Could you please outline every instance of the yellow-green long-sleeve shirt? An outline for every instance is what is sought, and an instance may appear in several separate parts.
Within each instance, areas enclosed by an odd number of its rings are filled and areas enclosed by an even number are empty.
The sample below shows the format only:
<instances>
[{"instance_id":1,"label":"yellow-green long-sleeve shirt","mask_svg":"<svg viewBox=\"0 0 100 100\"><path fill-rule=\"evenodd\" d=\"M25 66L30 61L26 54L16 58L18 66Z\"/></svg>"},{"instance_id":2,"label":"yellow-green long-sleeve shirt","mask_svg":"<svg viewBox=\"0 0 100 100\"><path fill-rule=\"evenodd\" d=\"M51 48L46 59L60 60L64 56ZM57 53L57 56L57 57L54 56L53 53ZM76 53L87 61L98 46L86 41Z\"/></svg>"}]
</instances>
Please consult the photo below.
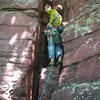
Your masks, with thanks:
<instances>
[{"instance_id":1,"label":"yellow-green long-sleeve shirt","mask_svg":"<svg viewBox=\"0 0 100 100\"><path fill-rule=\"evenodd\" d=\"M62 21L62 16L54 9L52 9L47 12L49 14L50 18L49 24L50 23L51 23L53 27L59 27L60 26ZM55 18L56 18L56 19L55 20Z\"/></svg>"}]
</instances>

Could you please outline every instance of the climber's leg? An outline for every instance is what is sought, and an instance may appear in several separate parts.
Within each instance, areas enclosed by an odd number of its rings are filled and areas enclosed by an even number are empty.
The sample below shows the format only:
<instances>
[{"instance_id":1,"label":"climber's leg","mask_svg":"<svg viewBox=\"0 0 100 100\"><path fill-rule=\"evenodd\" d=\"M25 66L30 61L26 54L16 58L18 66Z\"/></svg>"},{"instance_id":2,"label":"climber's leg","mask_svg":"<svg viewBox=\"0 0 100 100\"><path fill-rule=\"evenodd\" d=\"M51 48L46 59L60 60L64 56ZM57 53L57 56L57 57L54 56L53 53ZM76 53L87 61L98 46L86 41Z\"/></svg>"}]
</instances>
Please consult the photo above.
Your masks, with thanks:
<instances>
[{"instance_id":1,"label":"climber's leg","mask_svg":"<svg viewBox=\"0 0 100 100\"><path fill-rule=\"evenodd\" d=\"M56 59L57 63L56 64L62 63L63 53L62 49L61 44L56 44L55 50L56 48L55 53L56 51Z\"/></svg>"},{"instance_id":2,"label":"climber's leg","mask_svg":"<svg viewBox=\"0 0 100 100\"><path fill-rule=\"evenodd\" d=\"M54 56L54 51L55 47L54 43L48 43L48 51L49 61L49 65L54 64L55 54Z\"/></svg>"}]
</instances>

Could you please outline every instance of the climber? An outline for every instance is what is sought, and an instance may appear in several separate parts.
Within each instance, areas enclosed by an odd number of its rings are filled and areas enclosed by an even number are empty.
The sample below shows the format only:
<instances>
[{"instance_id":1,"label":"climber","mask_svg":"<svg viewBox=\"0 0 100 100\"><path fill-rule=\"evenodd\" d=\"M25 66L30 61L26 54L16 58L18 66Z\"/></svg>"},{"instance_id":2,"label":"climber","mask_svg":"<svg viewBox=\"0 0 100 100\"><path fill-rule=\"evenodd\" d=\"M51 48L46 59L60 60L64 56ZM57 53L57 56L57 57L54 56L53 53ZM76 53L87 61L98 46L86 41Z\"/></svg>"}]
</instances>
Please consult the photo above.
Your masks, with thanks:
<instances>
[{"instance_id":1,"label":"climber","mask_svg":"<svg viewBox=\"0 0 100 100\"><path fill-rule=\"evenodd\" d=\"M47 12L50 17L50 20L47 26L47 31L46 29L45 33L47 37L48 45L48 52L49 58L50 62L49 60L49 65L53 64L54 66L56 64L57 65L61 63L62 63L63 54L62 45L61 44L62 40L60 35L63 31L63 27L61 25L62 21L62 17L61 16L57 11L57 9L62 9L62 6L60 5L55 6L55 8L51 9L51 6L47 4L45 7L45 11Z\"/></svg>"}]
</instances>

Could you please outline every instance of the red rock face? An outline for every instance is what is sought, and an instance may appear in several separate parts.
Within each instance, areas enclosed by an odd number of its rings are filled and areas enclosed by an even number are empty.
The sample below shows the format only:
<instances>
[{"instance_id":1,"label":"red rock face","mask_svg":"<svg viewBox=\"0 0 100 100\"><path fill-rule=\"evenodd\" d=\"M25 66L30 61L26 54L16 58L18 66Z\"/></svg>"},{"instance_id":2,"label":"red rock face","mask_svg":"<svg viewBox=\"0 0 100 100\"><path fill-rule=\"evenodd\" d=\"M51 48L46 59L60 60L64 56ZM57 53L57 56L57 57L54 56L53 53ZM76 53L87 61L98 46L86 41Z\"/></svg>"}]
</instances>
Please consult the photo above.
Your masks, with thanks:
<instances>
[{"instance_id":1,"label":"red rock face","mask_svg":"<svg viewBox=\"0 0 100 100\"><path fill-rule=\"evenodd\" d=\"M83 59L87 59L89 57L96 55L100 53L100 43L97 39L97 41L94 41L90 43L85 45L86 46L80 47L76 49L71 52L67 53L65 53L64 59L64 63L62 64L66 65L70 65L72 63L76 63L83 60Z\"/></svg>"},{"instance_id":2,"label":"red rock face","mask_svg":"<svg viewBox=\"0 0 100 100\"><path fill-rule=\"evenodd\" d=\"M96 31L92 33L94 34L90 34L83 36L82 36L79 38L74 39L72 40L66 41L67 40L67 35L66 38L64 39L65 41L64 40L63 43L64 47L64 51L65 53L70 52L73 50L74 50L80 47L80 48L85 46L89 44L94 41L98 40L100 35L99 34L99 30ZM97 26L96 25L96 27L97 27Z\"/></svg>"},{"instance_id":3,"label":"red rock face","mask_svg":"<svg viewBox=\"0 0 100 100\"><path fill-rule=\"evenodd\" d=\"M68 26L66 26L67 29L70 23L70 25L76 23L74 22L76 19L80 21L79 22L80 26L82 26L81 28L85 28L83 26L88 25L88 29L85 34L81 35L80 33L85 32L81 30L77 31L72 29L73 30L68 33L65 29L65 33L63 37L64 53L63 65L64 67L60 76L58 76L58 68L54 68L54 69L51 75L46 92L43 98L43 100L74 100L72 99L78 100L100 100L100 85L98 80L100 79L100 32L99 28L100 24L98 20L95 22L91 21L93 20L87 20L91 23L87 24L86 25L86 21L90 15L94 18L91 13L89 14L86 13L85 16L83 13L90 8L95 12L96 12L95 17L98 17L98 8L93 9L87 4L93 4L98 3L99 0L97 0L94 2L90 0L53 0L54 5L57 4L61 4L63 7L62 15L63 17L63 21L68 21ZM41 37L42 37L39 31L35 32L34 37L33 36L34 29L33 28L39 27L37 23L38 23L38 21L37 17L32 17L34 16L38 16L38 12L33 10L34 9L38 9L40 13L40 16L43 11L44 6L42 1L34 0L36 1L28 0L29 1L23 0L1 0L0 3L0 58L0 98L1 100L5 99L8 100L12 99L21 100L32 100L32 83L33 79L32 75L36 78L40 76L34 76L32 72L33 71L32 66L34 59L36 63L40 63L38 60L41 55L38 54L40 54L39 49L40 51ZM38 81L40 82L39 87L39 95L40 97L43 90L43 87L45 82L45 78ZM46 78L47 78L49 71L50 73L50 68L47 68L47 71L45 72ZM32 44L33 42L31 37L33 37L33 39L36 44ZM84 99L83 96L85 95L88 96ZM82 10L82 16L79 15ZM45 53L45 49L42 47L44 51ZM38 91L33 91L34 92L33 94ZM66 87L63 85L65 83ZM39 67L39 64L36 65ZM77 15L79 18L77 19ZM36 55L33 53L37 53ZM58 87L61 86L61 88ZM95 82L98 81L97 83Z\"/></svg>"},{"instance_id":4,"label":"red rock face","mask_svg":"<svg viewBox=\"0 0 100 100\"><path fill-rule=\"evenodd\" d=\"M51 89L54 89L52 94L51 95L48 99L49 100L90 100L95 100L95 99L99 100L100 98L99 93L98 93L100 90L100 80L99 82L100 76L100 33L99 24L100 24L98 20L98 13L99 11L94 2L90 1L81 0L79 1L75 0L71 0L67 2L67 4L70 3L71 5L69 12L69 19L71 19L72 20L68 21L68 25L66 25L64 33L62 37L63 41L64 51L63 68L62 72L59 77L59 80L55 80L58 82L58 86L55 85L55 89L54 87ZM49 90L52 85L54 80L52 80L51 84L48 85L45 97L48 97L47 94L50 95L48 90ZM93 4L94 4L96 8L92 8L88 5ZM93 9L88 14L87 10L89 11L89 9ZM64 5L65 1L63 0L62 3L63 1L62 5ZM97 17L96 21L93 20ZM91 15L95 14L95 17ZM82 30L78 28L81 27L82 29ZM56 0L53 1L56 2ZM98 2L98 1L99 0L95 1ZM59 0L58 4L60 2ZM65 19L67 18L65 17L64 17ZM79 27L78 25L79 23Z\"/></svg>"},{"instance_id":5,"label":"red rock face","mask_svg":"<svg viewBox=\"0 0 100 100\"><path fill-rule=\"evenodd\" d=\"M39 1L37 0L32 0L34 1L30 0L29 1L25 0L24 1L22 0L16 0L18 1L14 0L3 0L5 1L0 1L0 5L1 9L3 7L7 8L4 6L8 6L11 7L12 5L15 6L15 4L17 8L37 8L39 3Z\"/></svg>"},{"instance_id":6,"label":"red rock face","mask_svg":"<svg viewBox=\"0 0 100 100\"><path fill-rule=\"evenodd\" d=\"M31 70L34 62L35 50L35 44L34 46L33 41L34 39L34 42L37 37L37 33L36 32L33 38L33 34L34 30L37 26L37 24L38 20L36 16L34 17L30 16L30 12L32 16L33 15L37 15L39 13L35 11L30 9L31 8L37 8L38 6L38 1L35 6L34 3L21 0L2 0L4 1L0 1L0 41L0 100L9 100L13 99L26 100L30 100L32 92L32 81L33 77L32 76L33 72L32 71L34 70ZM23 14L21 11L24 8L28 8L28 10L24 10ZM14 11L9 11L9 9L12 10ZM22 4L23 6L23 7L21 6ZM15 6L16 4L16 8ZM7 10L6 8L7 6ZM19 8L20 10L18 10ZM34 6L36 7L33 7Z\"/></svg>"},{"instance_id":7,"label":"red rock face","mask_svg":"<svg viewBox=\"0 0 100 100\"><path fill-rule=\"evenodd\" d=\"M60 84L61 84L70 83L68 84L72 83L76 83L74 82L78 83L91 82L98 80L100 77L99 71L100 72L99 68L100 64L99 57L98 56L94 56L94 57L89 58L82 61L76 64L70 65L71 66L66 66L63 70L61 75L60 76L60 81L59 79Z\"/></svg>"}]
</instances>

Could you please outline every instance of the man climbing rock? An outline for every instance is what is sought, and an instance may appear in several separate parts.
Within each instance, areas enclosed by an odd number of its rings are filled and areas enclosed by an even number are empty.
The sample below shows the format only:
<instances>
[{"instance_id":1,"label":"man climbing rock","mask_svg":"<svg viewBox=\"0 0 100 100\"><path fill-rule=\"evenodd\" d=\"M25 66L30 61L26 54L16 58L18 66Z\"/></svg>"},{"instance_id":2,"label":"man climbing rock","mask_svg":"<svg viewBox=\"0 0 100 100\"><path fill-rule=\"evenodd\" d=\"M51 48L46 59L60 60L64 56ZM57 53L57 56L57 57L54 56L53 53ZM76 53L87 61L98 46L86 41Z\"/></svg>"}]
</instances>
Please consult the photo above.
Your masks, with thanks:
<instances>
[{"instance_id":1,"label":"man climbing rock","mask_svg":"<svg viewBox=\"0 0 100 100\"><path fill-rule=\"evenodd\" d=\"M50 18L49 22L47 26L47 31L46 29L45 33L47 37L48 43L48 49L49 61L50 59L49 65L53 64L54 66L56 64L57 65L61 63L62 63L63 54L62 45L61 44L62 40L60 34L62 33L63 29L63 27L61 25L62 21L62 17L57 11L58 7L60 9L62 9L62 6L60 5L58 5L53 8L51 8L51 6L47 4L45 7L45 11L47 12L50 17Z\"/></svg>"}]
</instances>

